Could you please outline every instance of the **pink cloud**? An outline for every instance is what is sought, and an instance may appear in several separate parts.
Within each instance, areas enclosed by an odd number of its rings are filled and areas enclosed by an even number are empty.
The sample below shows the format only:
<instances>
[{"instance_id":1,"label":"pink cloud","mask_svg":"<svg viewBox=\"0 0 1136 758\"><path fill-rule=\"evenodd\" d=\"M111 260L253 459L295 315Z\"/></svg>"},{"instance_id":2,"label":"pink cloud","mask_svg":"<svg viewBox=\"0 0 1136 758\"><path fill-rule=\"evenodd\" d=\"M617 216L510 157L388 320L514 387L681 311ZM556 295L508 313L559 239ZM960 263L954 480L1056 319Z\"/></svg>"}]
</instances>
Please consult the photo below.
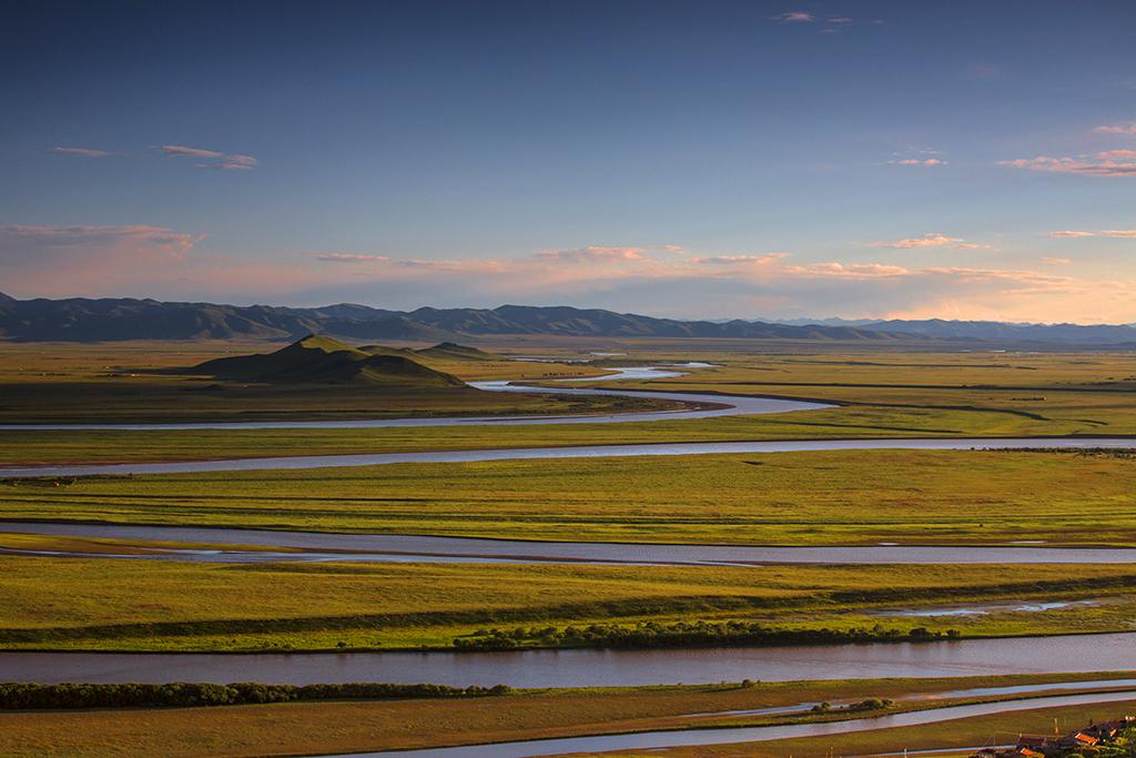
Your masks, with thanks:
<instances>
[{"instance_id":1,"label":"pink cloud","mask_svg":"<svg viewBox=\"0 0 1136 758\"><path fill-rule=\"evenodd\" d=\"M774 263L788 256L788 253L776 252L757 255L724 255L692 258L691 262L697 264L724 265L753 264L764 265Z\"/></svg>"},{"instance_id":2,"label":"pink cloud","mask_svg":"<svg viewBox=\"0 0 1136 758\"><path fill-rule=\"evenodd\" d=\"M348 263L364 263L387 262L392 260L386 256L359 254L333 253L325 253L314 256L318 260L327 262Z\"/></svg>"},{"instance_id":3,"label":"pink cloud","mask_svg":"<svg viewBox=\"0 0 1136 758\"><path fill-rule=\"evenodd\" d=\"M961 238L952 237L939 233L928 233L919 237L872 243L874 247L897 249L908 249L937 248L941 247L972 250L985 249L990 249L990 246L966 241Z\"/></svg>"},{"instance_id":4,"label":"pink cloud","mask_svg":"<svg viewBox=\"0 0 1136 758\"><path fill-rule=\"evenodd\" d=\"M91 158L98 158L110 156L112 153L108 151L94 148L76 147L66 147L58 146L51 149L51 152L55 154Z\"/></svg>"},{"instance_id":5,"label":"pink cloud","mask_svg":"<svg viewBox=\"0 0 1136 758\"><path fill-rule=\"evenodd\" d=\"M1094 128L1093 132L1101 134L1118 135L1127 135L1136 136L1136 121L1131 122L1103 125Z\"/></svg>"},{"instance_id":6,"label":"pink cloud","mask_svg":"<svg viewBox=\"0 0 1136 758\"><path fill-rule=\"evenodd\" d=\"M179 157L212 158L220 158L224 156L224 153L215 150L178 145L163 145L158 148L163 154Z\"/></svg>"},{"instance_id":7,"label":"pink cloud","mask_svg":"<svg viewBox=\"0 0 1136 758\"><path fill-rule=\"evenodd\" d=\"M229 154L216 150L178 145L163 145L158 148L163 154L173 157L187 157L205 160L207 162L194 164L199 168L222 170L251 170L257 166L258 162L255 157L245 154Z\"/></svg>"},{"instance_id":8,"label":"pink cloud","mask_svg":"<svg viewBox=\"0 0 1136 758\"><path fill-rule=\"evenodd\" d=\"M1051 265L1067 265L1072 263L1072 259L1057 257L1043 257L1041 262Z\"/></svg>"},{"instance_id":9,"label":"pink cloud","mask_svg":"<svg viewBox=\"0 0 1136 758\"><path fill-rule=\"evenodd\" d=\"M117 284L148 282L161 279L182 263L187 254L205 235L178 232L164 227L145 225L94 226L0 225L0 279L24 290L51 296L82 294Z\"/></svg>"},{"instance_id":10,"label":"pink cloud","mask_svg":"<svg viewBox=\"0 0 1136 758\"><path fill-rule=\"evenodd\" d=\"M947 161L936 158L918 159L908 158L906 159L901 159L888 161L889 164L905 166L911 166L934 167L947 165Z\"/></svg>"},{"instance_id":11,"label":"pink cloud","mask_svg":"<svg viewBox=\"0 0 1136 758\"><path fill-rule=\"evenodd\" d=\"M1060 157L1038 156L1034 158L1000 161L998 165L1032 171L1114 177L1136 176L1136 150L1112 150L1098 153L1092 156Z\"/></svg>"},{"instance_id":12,"label":"pink cloud","mask_svg":"<svg viewBox=\"0 0 1136 758\"><path fill-rule=\"evenodd\" d=\"M579 263L642 261L647 258L645 249L641 247L588 246L582 249L546 251L539 253L538 257L544 260Z\"/></svg>"},{"instance_id":13,"label":"pink cloud","mask_svg":"<svg viewBox=\"0 0 1136 758\"><path fill-rule=\"evenodd\" d=\"M1122 230L1100 230L1096 231L1076 230L1062 230L1050 232L1049 237L1058 239L1065 238L1120 238L1125 239L1136 238L1136 229L1124 229Z\"/></svg>"}]
</instances>

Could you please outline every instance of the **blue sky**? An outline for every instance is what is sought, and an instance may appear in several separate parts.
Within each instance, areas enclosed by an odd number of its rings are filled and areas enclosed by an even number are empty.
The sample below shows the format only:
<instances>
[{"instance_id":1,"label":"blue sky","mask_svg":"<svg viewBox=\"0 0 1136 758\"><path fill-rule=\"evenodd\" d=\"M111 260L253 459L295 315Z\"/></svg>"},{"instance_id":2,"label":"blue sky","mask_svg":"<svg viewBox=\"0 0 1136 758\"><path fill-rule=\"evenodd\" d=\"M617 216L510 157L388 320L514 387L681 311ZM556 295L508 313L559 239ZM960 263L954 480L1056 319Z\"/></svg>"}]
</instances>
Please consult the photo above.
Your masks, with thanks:
<instances>
[{"instance_id":1,"label":"blue sky","mask_svg":"<svg viewBox=\"0 0 1136 758\"><path fill-rule=\"evenodd\" d=\"M1136 4L1129 2L869 2L61 3L8 1L0 19L0 74L6 105L0 136L0 290L19 296L141 296L310 305L345 300L399 308L421 305L576 304L683 317L922 316L1082 321L1136 321Z\"/></svg>"}]
</instances>

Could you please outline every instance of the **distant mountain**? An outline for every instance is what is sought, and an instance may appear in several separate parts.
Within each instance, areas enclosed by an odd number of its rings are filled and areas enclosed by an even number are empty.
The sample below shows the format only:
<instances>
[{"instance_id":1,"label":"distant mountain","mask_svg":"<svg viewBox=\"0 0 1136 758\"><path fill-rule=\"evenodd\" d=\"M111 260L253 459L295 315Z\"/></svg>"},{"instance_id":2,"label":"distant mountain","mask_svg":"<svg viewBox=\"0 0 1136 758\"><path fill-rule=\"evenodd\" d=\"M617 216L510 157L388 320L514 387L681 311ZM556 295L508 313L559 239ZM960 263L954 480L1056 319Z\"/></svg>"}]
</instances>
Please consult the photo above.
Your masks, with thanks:
<instances>
[{"instance_id":1,"label":"distant mountain","mask_svg":"<svg viewBox=\"0 0 1136 758\"><path fill-rule=\"evenodd\" d=\"M403 355L382 354L361 350L328 337L310 335L272 353L220 358L200 364L191 371L223 379L280 384L362 384L422 388L463 387L463 382L453 376L427 367Z\"/></svg>"},{"instance_id":2,"label":"distant mountain","mask_svg":"<svg viewBox=\"0 0 1136 758\"><path fill-rule=\"evenodd\" d=\"M722 321L686 321L591 309L506 305L491 309L423 307L412 311L397 311L355 304L338 304L315 308L222 305L207 303L164 302L148 299L113 299L17 300L0 293L0 338L24 341L99 341L141 339L183 340L213 338L298 339L313 332L360 341L398 340L458 343L471 338L500 335L544 335L596 337L709 338L900 342L925 341L997 346L1136 346L1136 327L1129 325L1021 324L986 321L908 320L866 321L823 319L821 324L797 319L794 323L736 320Z\"/></svg>"},{"instance_id":3,"label":"distant mountain","mask_svg":"<svg viewBox=\"0 0 1136 758\"><path fill-rule=\"evenodd\" d=\"M271 339L295 339L314 332L359 340L387 339L456 342L464 337L531 334L604 337L642 337L843 340L886 340L905 339L900 335L849 327L799 326L740 320L720 322L665 319L593 309L507 305L492 309L441 309L425 307L407 313L352 304L341 304L315 308L295 308L258 305L246 307L205 303L163 302L149 299L72 299L0 300L0 337L24 341L99 341L141 339L223 339L241 337Z\"/></svg>"},{"instance_id":4,"label":"distant mountain","mask_svg":"<svg viewBox=\"0 0 1136 758\"><path fill-rule=\"evenodd\" d=\"M893 320L869 322L863 328L910 334L937 339L960 340L977 340L1002 343L1035 343L1081 345L1136 345L1136 329L1131 325L1118 325L1036 324L987 321L953 321L938 319L922 320Z\"/></svg>"}]
</instances>

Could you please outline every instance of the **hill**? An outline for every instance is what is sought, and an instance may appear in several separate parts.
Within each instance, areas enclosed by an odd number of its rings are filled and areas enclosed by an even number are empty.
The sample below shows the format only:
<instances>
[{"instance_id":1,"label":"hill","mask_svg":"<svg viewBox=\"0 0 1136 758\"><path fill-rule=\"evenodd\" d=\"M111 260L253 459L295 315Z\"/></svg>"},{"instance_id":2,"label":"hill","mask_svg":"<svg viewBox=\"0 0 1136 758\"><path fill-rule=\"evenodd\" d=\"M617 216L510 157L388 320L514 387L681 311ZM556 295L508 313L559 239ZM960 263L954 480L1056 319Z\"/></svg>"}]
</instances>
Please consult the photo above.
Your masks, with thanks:
<instances>
[{"instance_id":1,"label":"hill","mask_svg":"<svg viewBox=\"0 0 1136 758\"><path fill-rule=\"evenodd\" d=\"M216 359L194 366L193 373L207 374L218 378L272 384L344 384L348 383L421 388L440 388L465 386L458 378L427 367L403 355L376 354L359 350L329 337L310 335L276 352Z\"/></svg>"},{"instance_id":2,"label":"hill","mask_svg":"<svg viewBox=\"0 0 1136 758\"><path fill-rule=\"evenodd\" d=\"M499 360L499 357L485 351L472 347L450 342L443 342L428 348L424 348L413 352L417 354L431 358L467 361L478 361Z\"/></svg>"}]
</instances>

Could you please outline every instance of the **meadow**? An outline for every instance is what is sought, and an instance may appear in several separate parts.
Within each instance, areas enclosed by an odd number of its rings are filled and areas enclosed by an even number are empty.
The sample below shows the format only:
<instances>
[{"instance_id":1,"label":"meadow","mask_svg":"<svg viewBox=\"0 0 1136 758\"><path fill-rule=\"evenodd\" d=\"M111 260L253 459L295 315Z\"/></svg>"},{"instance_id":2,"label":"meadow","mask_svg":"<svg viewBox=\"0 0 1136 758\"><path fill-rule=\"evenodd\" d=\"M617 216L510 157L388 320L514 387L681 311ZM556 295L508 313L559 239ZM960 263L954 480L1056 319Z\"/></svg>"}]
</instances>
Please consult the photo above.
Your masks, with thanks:
<instances>
[{"instance_id":1,"label":"meadow","mask_svg":"<svg viewBox=\"0 0 1136 758\"><path fill-rule=\"evenodd\" d=\"M485 743L579 735L690 728L689 714L773 707L828 700L839 701L931 695L964 688L1094 680L1132 674L1116 673L1066 676L1031 676L793 682L573 690L535 690L488 698L324 702L194 708L19 712L0 712L0 753L21 756L56 754L92 756L116 752L151 755L192 756L289 755ZM952 746L983 744L991 735L1016 735L1021 731L1050 732L1055 718L1065 727L1113 717L1134 707L1132 702L1018 712L901 730L882 730L810 741L786 741L674 751L675 755L823 755L832 747ZM840 719L840 714L796 716L725 716L697 719L698 727L753 725ZM936 707L974 701L962 698L898 701L888 712Z\"/></svg>"},{"instance_id":2,"label":"meadow","mask_svg":"<svg viewBox=\"0 0 1136 758\"><path fill-rule=\"evenodd\" d=\"M1060 545L1136 545L1136 460L1122 454L1086 455L1073 452L945 451L877 450L644 458L508 461L456 464L401 464L369 467L75 479L64 486L48 487L11 480L0 486L0 519L261 527L271 529L378 532L549 540L754 544L773 545L873 544L883 541L910 544L984 544L1034 540Z\"/></svg>"},{"instance_id":3,"label":"meadow","mask_svg":"<svg viewBox=\"0 0 1136 758\"><path fill-rule=\"evenodd\" d=\"M326 430L199 430L140 434L120 431L20 432L20 445L0 445L0 465L48 463L144 461L560 445L685 441L882 437L1136 435L1136 358L1130 353L940 353L756 354L707 347L679 354L670 345L637 345L624 357L603 359L599 365L532 363L504 360L430 359L430 366L467 380L513 378L535 381L600 372L605 364L632 365L695 359L715 363L718 367L693 370L687 376L645 383L621 382L620 387L819 399L839 405L829 409L774 415L642 423L416 429ZM548 413L638 409L644 402L591 399L587 401L495 395L453 387L443 391L386 393L354 386L229 386L219 393L201 390L211 384L195 378L129 373L132 365L165 370L211 356L250 352L253 346L206 343L195 347L114 345L89 348L0 344L0 378L5 394L0 421L44 421L356 418L401 415ZM581 356L563 349L552 355L574 360Z\"/></svg>"},{"instance_id":4,"label":"meadow","mask_svg":"<svg viewBox=\"0 0 1136 758\"><path fill-rule=\"evenodd\" d=\"M244 651L453 648L454 642L490 628L564 627L568 625L743 621L785 631L880 629L908 633L917 626L939 633L955 628L963 637L1119 631L1128 629L1135 605L1136 570L1128 566L800 566L745 567L462 564L209 564L0 555L0 647L7 649L153 651ZM975 616L905 617L896 611L964 602L1091 600L1096 603L1040 613L997 611ZM39 543L17 542L20 547L53 548L50 537ZM524 645L548 644L533 638Z\"/></svg>"}]
</instances>

